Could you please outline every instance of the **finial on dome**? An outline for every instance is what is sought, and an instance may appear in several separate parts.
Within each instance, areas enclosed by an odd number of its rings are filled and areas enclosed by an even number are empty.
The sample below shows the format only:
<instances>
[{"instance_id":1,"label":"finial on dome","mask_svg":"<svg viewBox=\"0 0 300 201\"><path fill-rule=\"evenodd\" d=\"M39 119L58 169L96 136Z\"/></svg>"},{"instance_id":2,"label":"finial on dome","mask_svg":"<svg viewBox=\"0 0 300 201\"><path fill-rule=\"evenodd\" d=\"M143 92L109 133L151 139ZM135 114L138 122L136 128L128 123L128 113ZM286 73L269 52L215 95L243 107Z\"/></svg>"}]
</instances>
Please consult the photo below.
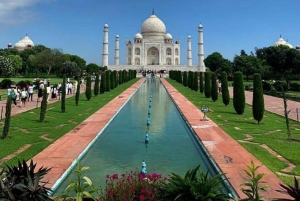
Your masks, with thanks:
<instances>
[{"instance_id":1,"label":"finial on dome","mask_svg":"<svg viewBox=\"0 0 300 201\"><path fill-rule=\"evenodd\" d=\"M281 39L281 35L280 33L280 37Z\"/></svg>"},{"instance_id":2,"label":"finial on dome","mask_svg":"<svg viewBox=\"0 0 300 201\"><path fill-rule=\"evenodd\" d=\"M26 32L26 37L28 35Z\"/></svg>"},{"instance_id":3,"label":"finial on dome","mask_svg":"<svg viewBox=\"0 0 300 201\"><path fill-rule=\"evenodd\" d=\"M154 14L154 9L153 7L152 14L153 16Z\"/></svg>"}]
</instances>

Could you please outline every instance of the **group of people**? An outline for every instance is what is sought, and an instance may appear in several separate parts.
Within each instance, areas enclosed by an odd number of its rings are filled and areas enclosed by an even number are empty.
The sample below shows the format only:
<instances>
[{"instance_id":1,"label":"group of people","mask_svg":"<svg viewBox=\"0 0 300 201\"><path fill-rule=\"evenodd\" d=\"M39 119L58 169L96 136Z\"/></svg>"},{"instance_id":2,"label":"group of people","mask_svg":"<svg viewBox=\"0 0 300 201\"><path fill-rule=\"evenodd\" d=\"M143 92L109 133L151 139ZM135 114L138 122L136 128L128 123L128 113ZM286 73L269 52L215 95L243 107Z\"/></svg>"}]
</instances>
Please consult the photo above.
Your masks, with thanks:
<instances>
[{"instance_id":1,"label":"group of people","mask_svg":"<svg viewBox=\"0 0 300 201\"><path fill-rule=\"evenodd\" d=\"M20 108L23 104L24 108L27 100L28 101L31 100L32 102L33 96L33 90L34 86L33 85L29 85L27 88L23 87L22 89L19 87L12 88L8 88L7 93L8 97L10 97L15 107L17 107L17 101L20 101Z\"/></svg>"}]
</instances>

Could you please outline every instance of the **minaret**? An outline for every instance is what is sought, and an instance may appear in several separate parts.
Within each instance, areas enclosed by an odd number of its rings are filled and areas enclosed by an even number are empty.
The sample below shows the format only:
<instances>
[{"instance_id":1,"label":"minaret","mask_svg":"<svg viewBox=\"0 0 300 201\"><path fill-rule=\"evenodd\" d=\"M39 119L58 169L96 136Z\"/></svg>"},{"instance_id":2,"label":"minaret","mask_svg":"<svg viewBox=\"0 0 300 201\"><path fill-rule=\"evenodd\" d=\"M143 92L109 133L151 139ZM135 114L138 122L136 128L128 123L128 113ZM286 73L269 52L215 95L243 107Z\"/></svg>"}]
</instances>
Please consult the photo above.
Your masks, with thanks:
<instances>
[{"instance_id":1,"label":"minaret","mask_svg":"<svg viewBox=\"0 0 300 201\"><path fill-rule=\"evenodd\" d=\"M192 66L192 56L191 41L191 37L189 34L188 37L187 44L188 42L187 47L187 64L188 66Z\"/></svg>"},{"instance_id":2,"label":"minaret","mask_svg":"<svg viewBox=\"0 0 300 201\"><path fill-rule=\"evenodd\" d=\"M108 24L105 24L104 27L104 31L103 46L102 61L102 66L105 67L103 66L108 66L108 53L109 55L108 50Z\"/></svg>"},{"instance_id":3,"label":"minaret","mask_svg":"<svg viewBox=\"0 0 300 201\"><path fill-rule=\"evenodd\" d=\"M119 35L116 35L115 42L115 52L114 65L119 65Z\"/></svg>"},{"instance_id":4,"label":"minaret","mask_svg":"<svg viewBox=\"0 0 300 201\"><path fill-rule=\"evenodd\" d=\"M203 34L203 27L201 23L198 27L198 67L200 67L200 72L204 72L206 71L204 61L204 51Z\"/></svg>"}]
</instances>

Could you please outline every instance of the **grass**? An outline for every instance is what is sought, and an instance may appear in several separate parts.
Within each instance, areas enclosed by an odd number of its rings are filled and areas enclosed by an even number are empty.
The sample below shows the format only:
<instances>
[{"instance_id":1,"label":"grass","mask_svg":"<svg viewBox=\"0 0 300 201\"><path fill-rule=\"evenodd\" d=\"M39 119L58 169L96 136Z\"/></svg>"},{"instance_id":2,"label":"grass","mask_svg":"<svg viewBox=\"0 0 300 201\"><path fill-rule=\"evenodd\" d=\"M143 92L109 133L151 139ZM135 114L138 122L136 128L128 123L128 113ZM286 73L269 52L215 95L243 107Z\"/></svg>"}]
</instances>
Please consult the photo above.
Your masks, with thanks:
<instances>
[{"instance_id":1,"label":"grass","mask_svg":"<svg viewBox=\"0 0 300 201\"><path fill-rule=\"evenodd\" d=\"M252 142L256 142L261 144L265 144L282 156L293 163L298 166L289 174L300 175L300 160L299 156L300 138L300 125L298 122L290 120L290 125L293 141L287 141L285 118L281 116L265 111L263 121L259 124L252 118L252 106L246 104L245 113L241 115L236 114L231 100L229 105L225 107L222 102L222 98L220 95L218 100L214 102L209 98L205 98L205 96L198 91L198 93L187 88L173 80L167 79L170 84L171 84L181 93L194 104L197 108L201 109L202 106L209 106L210 112L206 115L216 123L235 140L241 140L246 138L245 134L250 134L253 138ZM264 149L257 145L246 143L239 143L257 158L272 171L275 173L286 167L285 163L282 162ZM283 177L282 175L283 180L288 183L293 183L293 177Z\"/></svg>"},{"instance_id":2,"label":"grass","mask_svg":"<svg viewBox=\"0 0 300 201\"><path fill-rule=\"evenodd\" d=\"M123 84L112 90L103 94L99 94L97 97L93 96L88 102L84 93L80 95L80 99L78 107L75 104L75 96L70 98L66 99L66 112L61 114L60 106L61 108L60 102L58 102L48 105L44 124L39 122L40 108L33 109L11 118L11 124L9 134L9 139L5 140L0 140L0 148L1 146L0 159L1 159L15 152L19 149L27 144L31 144L31 147L27 149L16 157L13 158L6 163L11 164L16 164L18 158L28 160L40 152L52 143L41 138L41 136L46 134L48 138L52 139L55 141L66 133L73 129L83 121L94 113L137 81L139 79L135 79ZM4 120L3 119L0 123L3 124Z\"/></svg>"}]
</instances>

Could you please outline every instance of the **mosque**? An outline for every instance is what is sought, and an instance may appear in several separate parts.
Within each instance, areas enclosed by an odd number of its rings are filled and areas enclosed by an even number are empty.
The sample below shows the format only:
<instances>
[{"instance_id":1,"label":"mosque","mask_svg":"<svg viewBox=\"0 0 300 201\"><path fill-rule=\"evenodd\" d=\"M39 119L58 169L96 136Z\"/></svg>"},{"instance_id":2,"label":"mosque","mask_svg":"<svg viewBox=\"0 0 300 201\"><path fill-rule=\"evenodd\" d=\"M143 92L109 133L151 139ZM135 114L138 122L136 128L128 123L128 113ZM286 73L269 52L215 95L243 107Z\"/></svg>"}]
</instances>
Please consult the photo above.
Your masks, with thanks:
<instances>
[{"instance_id":1,"label":"mosque","mask_svg":"<svg viewBox=\"0 0 300 201\"><path fill-rule=\"evenodd\" d=\"M284 40L281 36L280 34L280 38L275 42L274 46L285 45L283 46L288 46L289 48L293 48L293 47L289 42ZM298 45L294 48L299 51L300 51L300 46Z\"/></svg>"},{"instance_id":2,"label":"mosque","mask_svg":"<svg viewBox=\"0 0 300 201\"><path fill-rule=\"evenodd\" d=\"M30 48L34 47L34 43L33 42L27 35L26 33L26 35L23 39L19 40L16 44L15 42L14 48L18 50L17 51L21 52L25 50L26 49L32 49ZM9 42L7 46L9 50L10 49L13 48L12 44L10 43Z\"/></svg>"},{"instance_id":3,"label":"mosque","mask_svg":"<svg viewBox=\"0 0 300 201\"><path fill-rule=\"evenodd\" d=\"M141 24L141 33L136 33L132 41L127 39L126 44L126 65L120 65L119 60L119 35L116 35L115 40L115 46L114 63L113 65L108 63L108 57L109 53L108 48L108 36L109 28L108 23L104 25L103 49L102 58L102 66L107 66L108 69L115 70L129 69L136 70L170 70L193 71L198 71L205 72L204 56L203 27L200 23L198 27L198 65L192 65L192 53L191 36L188 34L187 41L187 65L181 65L181 52L179 39L173 41L173 38L171 34L166 32L166 25L152 11L152 15Z\"/></svg>"}]
</instances>

